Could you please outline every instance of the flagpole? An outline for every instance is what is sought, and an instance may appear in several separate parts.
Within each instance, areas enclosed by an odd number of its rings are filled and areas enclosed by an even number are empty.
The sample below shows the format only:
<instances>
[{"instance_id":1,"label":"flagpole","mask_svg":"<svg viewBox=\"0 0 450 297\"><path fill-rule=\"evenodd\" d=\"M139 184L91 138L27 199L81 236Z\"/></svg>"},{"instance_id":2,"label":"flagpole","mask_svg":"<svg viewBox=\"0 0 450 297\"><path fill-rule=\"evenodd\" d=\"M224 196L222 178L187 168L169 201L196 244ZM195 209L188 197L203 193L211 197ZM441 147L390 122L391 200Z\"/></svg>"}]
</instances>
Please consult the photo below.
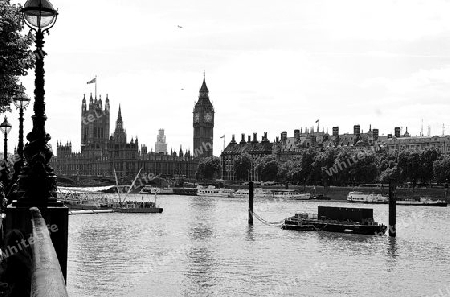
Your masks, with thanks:
<instances>
[{"instance_id":1,"label":"flagpole","mask_svg":"<svg viewBox=\"0 0 450 297\"><path fill-rule=\"evenodd\" d=\"M95 75L95 99L97 99L97 75Z\"/></svg>"}]
</instances>

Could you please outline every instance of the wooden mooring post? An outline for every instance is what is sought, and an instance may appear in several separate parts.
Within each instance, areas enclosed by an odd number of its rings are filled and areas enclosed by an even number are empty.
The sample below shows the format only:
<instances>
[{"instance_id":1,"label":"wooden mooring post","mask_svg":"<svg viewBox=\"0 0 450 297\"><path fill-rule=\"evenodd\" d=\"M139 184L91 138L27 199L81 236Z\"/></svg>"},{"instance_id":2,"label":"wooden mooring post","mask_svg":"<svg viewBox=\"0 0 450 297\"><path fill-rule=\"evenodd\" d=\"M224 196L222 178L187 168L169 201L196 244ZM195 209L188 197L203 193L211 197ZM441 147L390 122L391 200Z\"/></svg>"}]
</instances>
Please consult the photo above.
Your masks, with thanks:
<instances>
[{"instance_id":1,"label":"wooden mooring post","mask_svg":"<svg viewBox=\"0 0 450 297\"><path fill-rule=\"evenodd\" d=\"M389 236L394 237L396 237L396 186L395 182L392 178L389 182L389 224L388 228Z\"/></svg>"},{"instance_id":2,"label":"wooden mooring post","mask_svg":"<svg viewBox=\"0 0 450 297\"><path fill-rule=\"evenodd\" d=\"M254 196L253 189L253 183L251 180L249 183L249 211L248 209L249 214L248 223L249 225L253 225L253 194Z\"/></svg>"},{"instance_id":3,"label":"wooden mooring post","mask_svg":"<svg viewBox=\"0 0 450 297\"><path fill-rule=\"evenodd\" d=\"M448 202L448 189L449 187L447 182L446 181L444 188L445 186L445 190L444 199L447 204Z\"/></svg>"}]
</instances>

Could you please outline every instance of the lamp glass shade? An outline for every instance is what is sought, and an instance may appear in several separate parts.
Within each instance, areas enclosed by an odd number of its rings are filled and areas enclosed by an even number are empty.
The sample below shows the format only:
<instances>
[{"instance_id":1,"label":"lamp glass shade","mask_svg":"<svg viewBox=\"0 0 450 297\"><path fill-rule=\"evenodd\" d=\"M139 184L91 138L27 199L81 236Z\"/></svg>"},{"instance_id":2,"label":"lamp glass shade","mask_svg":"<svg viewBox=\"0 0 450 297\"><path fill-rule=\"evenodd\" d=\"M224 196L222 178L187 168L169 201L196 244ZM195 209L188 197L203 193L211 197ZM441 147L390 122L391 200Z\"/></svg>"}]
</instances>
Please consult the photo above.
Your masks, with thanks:
<instances>
[{"instance_id":1,"label":"lamp glass shade","mask_svg":"<svg viewBox=\"0 0 450 297\"><path fill-rule=\"evenodd\" d=\"M55 10L50 2L46 0L28 0L25 4L22 10L24 14L26 23L31 27L43 30L51 26L56 20L57 15L57 11Z\"/></svg>"},{"instance_id":2,"label":"lamp glass shade","mask_svg":"<svg viewBox=\"0 0 450 297\"><path fill-rule=\"evenodd\" d=\"M10 123L7 120L6 116L5 115L4 122L0 124L0 130L4 133L8 134L10 131L12 127Z\"/></svg>"},{"instance_id":3,"label":"lamp glass shade","mask_svg":"<svg viewBox=\"0 0 450 297\"><path fill-rule=\"evenodd\" d=\"M14 98L13 101L17 109L18 108L27 108L30 102L30 99L24 94L23 94L19 96Z\"/></svg>"}]
</instances>

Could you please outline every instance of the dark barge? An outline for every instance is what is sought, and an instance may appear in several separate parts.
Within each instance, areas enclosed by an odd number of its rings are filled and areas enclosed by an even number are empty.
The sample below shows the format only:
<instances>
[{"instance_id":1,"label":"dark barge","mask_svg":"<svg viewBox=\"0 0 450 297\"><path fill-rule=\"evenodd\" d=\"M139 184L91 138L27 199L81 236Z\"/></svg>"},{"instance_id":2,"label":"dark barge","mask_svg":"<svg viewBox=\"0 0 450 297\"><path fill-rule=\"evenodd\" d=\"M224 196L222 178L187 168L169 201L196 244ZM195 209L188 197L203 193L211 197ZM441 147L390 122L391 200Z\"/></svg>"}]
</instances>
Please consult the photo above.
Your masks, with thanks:
<instances>
[{"instance_id":1,"label":"dark barge","mask_svg":"<svg viewBox=\"0 0 450 297\"><path fill-rule=\"evenodd\" d=\"M296 214L293 217L287 218L281 228L286 230L309 231L324 231L356 234L369 235L381 235L385 233L388 227L373 221L373 209L361 208L352 208L323 206L318 206L318 215L303 213Z\"/></svg>"}]
</instances>

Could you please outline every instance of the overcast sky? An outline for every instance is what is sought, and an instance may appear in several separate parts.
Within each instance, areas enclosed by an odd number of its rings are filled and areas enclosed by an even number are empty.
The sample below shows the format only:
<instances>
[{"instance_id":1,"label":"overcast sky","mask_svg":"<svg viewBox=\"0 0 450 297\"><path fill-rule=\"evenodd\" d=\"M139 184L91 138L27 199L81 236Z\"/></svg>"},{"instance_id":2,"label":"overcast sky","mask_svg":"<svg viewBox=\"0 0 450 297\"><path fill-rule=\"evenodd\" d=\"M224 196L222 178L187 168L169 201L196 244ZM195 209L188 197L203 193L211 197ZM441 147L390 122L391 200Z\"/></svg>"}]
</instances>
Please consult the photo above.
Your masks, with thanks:
<instances>
[{"instance_id":1,"label":"overcast sky","mask_svg":"<svg viewBox=\"0 0 450 297\"><path fill-rule=\"evenodd\" d=\"M128 139L138 136L141 143L153 148L159 128L164 128L169 148L193 148L192 112L205 72L210 97L215 108L214 154L219 155L223 147L223 134L228 144L232 134L250 133L257 132L259 140L266 131L271 141L284 130L292 137L293 130L311 126L320 118L320 126L331 132L333 126L339 126L341 133L352 132L354 124L360 124L363 131L367 131L370 123L384 135L393 132L395 126L407 127L412 135L419 135L423 118L425 135L429 125L433 135L442 135L442 124L446 125L446 134L450 134L450 32L450 1L354 1L286 0L277 2L264 0L192 1L170 0L163 1L131 0L60 1L52 0L59 13L58 21L45 38L46 102L47 130L52 137L51 142L56 154L56 141L71 141L75 150L80 151L80 116L82 95L94 92L94 85L85 83L98 75L98 92L104 100L107 93L111 101L111 132L113 132L120 102ZM14 147L18 132L18 113L14 110L11 117L12 127L10 149ZM22 80L30 96L34 92L34 71ZM32 106L26 113L26 133L31 130Z\"/></svg>"}]
</instances>

